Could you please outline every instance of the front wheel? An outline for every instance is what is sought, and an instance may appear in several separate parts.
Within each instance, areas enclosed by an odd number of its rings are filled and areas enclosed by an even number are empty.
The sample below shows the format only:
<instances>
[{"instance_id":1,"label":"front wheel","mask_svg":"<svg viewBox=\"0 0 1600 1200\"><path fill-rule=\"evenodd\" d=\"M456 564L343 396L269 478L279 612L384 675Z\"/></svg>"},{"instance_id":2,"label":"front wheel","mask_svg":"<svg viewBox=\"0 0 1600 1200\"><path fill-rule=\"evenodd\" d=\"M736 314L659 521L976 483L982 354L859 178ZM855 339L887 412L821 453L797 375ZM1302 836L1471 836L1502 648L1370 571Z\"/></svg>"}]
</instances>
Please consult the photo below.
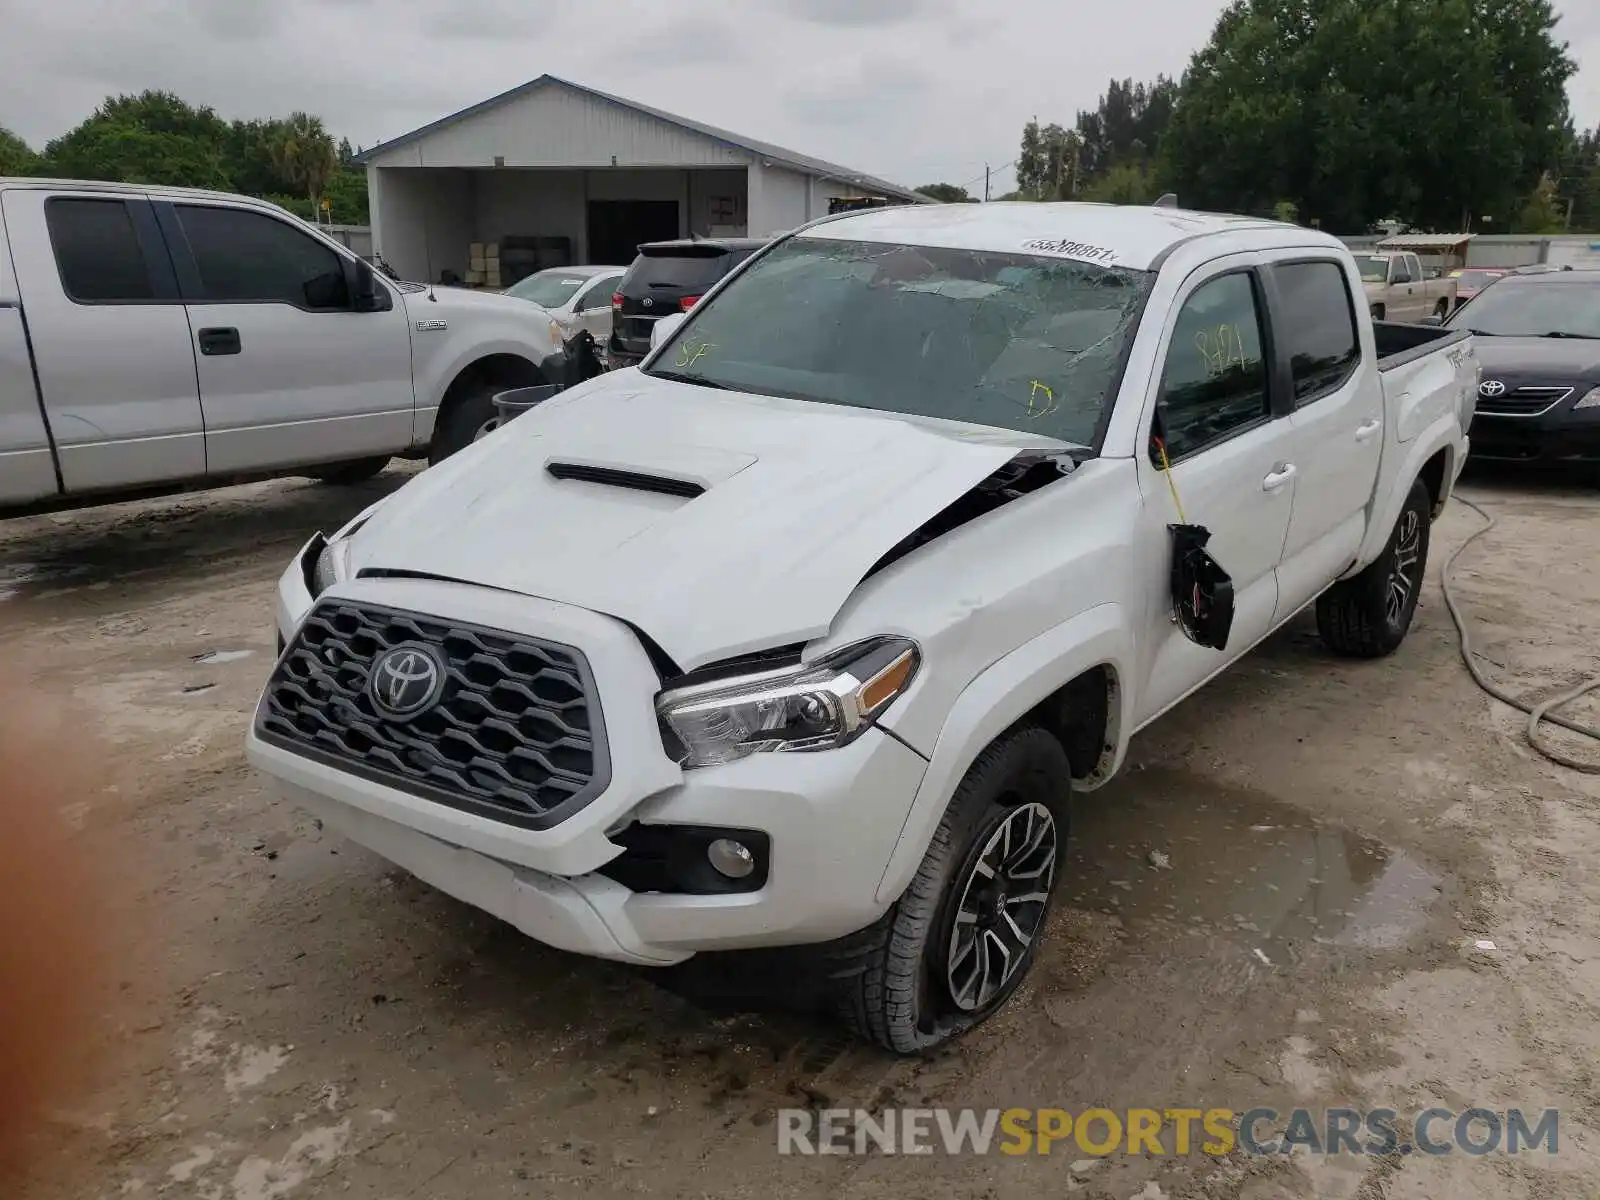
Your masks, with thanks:
<instances>
[{"instance_id":1,"label":"front wheel","mask_svg":"<svg viewBox=\"0 0 1600 1200\"><path fill-rule=\"evenodd\" d=\"M519 385L513 384L486 382L473 385L451 399L440 417L429 456L430 465L434 465L487 436L500 426L502 418L494 402L495 395Z\"/></svg>"},{"instance_id":2,"label":"front wheel","mask_svg":"<svg viewBox=\"0 0 1600 1200\"><path fill-rule=\"evenodd\" d=\"M1377 321L1381 321L1385 320L1386 310L1384 305L1372 305L1370 311L1372 320Z\"/></svg>"},{"instance_id":3,"label":"front wheel","mask_svg":"<svg viewBox=\"0 0 1600 1200\"><path fill-rule=\"evenodd\" d=\"M834 947L832 971L844 1020L860 1035L895 1053L910 1054L928 1050L978 1025L1001 1008L1028 975L1044 932L1067 835L1071 781L1068 759L1058 739L1039 727L1024 727L998 740L982 753L958 786L911 885L881 920Z\"/></svg>"},{"instance_id":4,"label":"front wheel","mask_svg":"<svg viewBox=\"0 0 1600 1200\"><path fill-rule=\"evenodd\" d=\"M1414 617L1426 568L1431 529L1432 495L1420 480L1413 484L1382 555L1356 576L1336 584L1317 601L1316 616L1320 637L1332 652L1348 657L1377 658L1393 653L1404 640Z\"/></svg>"},{"instance_id":5,"label":"front wheel","mask_svg":"<svg viewBox=\"0 0 1600 1200\"><path fill-rule=\"evenodd\" d=\"M1449 313L1449 304L1447 300L1442 299L1435 305L1434 315L1441 321L1447 317Z\"/></svg>"}]
</instances>

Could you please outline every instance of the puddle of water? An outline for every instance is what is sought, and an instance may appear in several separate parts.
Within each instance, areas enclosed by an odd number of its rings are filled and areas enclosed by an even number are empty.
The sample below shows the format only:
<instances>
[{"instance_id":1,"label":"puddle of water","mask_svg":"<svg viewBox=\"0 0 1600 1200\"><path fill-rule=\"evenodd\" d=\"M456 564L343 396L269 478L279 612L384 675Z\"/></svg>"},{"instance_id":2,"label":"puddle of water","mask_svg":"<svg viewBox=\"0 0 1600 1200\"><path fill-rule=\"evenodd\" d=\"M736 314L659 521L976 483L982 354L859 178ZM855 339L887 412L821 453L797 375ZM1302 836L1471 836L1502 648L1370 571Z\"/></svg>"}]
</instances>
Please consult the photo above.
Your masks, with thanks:
<instances>
[{"instance_id":1,"label":"puddle of water","mask_svg":"<svg viewBox=\"0 0 1600 1200\"><path fill-rule=\"evenodd\" d=\"M1429 907L1439 893L1440 877L1403 852L1336 826L1316 821L1301 810L1254 791L1224 787L1184 771L1153 770L1135 773L1080 802L1060 900L1068 906L1115 913L1131 923L1154 922L1189 926L1257 950L1275 964L1306 943L1371 950L1400 948L1425 925Z\"/></svg>"},{"instance_id":2,"label":"puddle of water","mask_svg":"<svg viewBox=\"0 0 1600 1200\"><path fill-rule=\"evenodd\" d=\"M192 661L200 665L217 665L230 663L243 660L251 657L255 654L255 650L231 650L227 651L214 651L192 657Z\"/></svg>"}]
</instances>

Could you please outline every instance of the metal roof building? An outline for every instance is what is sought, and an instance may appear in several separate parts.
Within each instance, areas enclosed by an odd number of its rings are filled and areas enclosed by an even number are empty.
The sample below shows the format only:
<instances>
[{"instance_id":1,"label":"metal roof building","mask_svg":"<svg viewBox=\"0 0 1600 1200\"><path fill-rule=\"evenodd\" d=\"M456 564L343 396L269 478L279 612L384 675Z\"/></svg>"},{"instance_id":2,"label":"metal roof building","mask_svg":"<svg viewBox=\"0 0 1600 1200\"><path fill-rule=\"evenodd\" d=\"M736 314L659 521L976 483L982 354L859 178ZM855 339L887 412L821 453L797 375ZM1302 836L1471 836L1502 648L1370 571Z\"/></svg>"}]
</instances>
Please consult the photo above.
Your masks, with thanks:
<instances>
[{"instance_id":1,"label":"metal roof building","mask_svg":"<svg viewBox=\"0 0 1600 1200\"><path fill-rule=\"evenodd\" d=\"M687 236L767 236L828 213L834 201L880 197L892 203L928 202L917 192L847 168L545 74L533 81L368 150L360 158L367 168L374 247L404 278L437 280L445 270L469 277L472 244L497 247L506 285L534 266L632 262L638 243Z\"/></svg>"}]
</instances>

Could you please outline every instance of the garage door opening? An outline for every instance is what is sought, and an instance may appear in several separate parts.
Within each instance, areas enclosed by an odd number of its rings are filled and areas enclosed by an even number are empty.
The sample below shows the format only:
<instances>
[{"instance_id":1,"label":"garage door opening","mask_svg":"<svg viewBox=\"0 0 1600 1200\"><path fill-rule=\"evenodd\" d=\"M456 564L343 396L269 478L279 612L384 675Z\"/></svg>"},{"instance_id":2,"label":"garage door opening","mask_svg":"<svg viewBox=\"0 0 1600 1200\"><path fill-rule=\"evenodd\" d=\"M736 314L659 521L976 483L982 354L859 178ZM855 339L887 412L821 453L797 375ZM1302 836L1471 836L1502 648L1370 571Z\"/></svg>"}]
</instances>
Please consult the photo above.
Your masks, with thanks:
<instances>
[{"instance_id":1,"label":"garage door opening","mask_svg":"<svg viewBox=\"0 0 1600 1200\"><path fill-rule=\"evenodd\" d=\"M679 205L676 201L630 201L590 201L587 206L588 256L591 262L624 266L633 263L639 244L678 238L681 232Z\"/></svg>"}]
</instances>

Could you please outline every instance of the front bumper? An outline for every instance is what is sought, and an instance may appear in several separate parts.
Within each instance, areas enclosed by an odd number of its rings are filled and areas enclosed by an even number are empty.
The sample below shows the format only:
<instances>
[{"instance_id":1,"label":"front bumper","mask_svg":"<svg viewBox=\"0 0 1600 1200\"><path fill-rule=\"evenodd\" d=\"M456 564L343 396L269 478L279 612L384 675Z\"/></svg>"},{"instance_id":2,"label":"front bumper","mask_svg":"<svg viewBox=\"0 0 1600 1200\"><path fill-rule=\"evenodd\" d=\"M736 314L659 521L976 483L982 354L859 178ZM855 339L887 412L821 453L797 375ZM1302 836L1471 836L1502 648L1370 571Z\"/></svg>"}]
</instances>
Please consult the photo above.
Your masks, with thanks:
<instances>
[{"instance_id":1,"label":"front bumper","mask_svg":"<svg viewBox=\"0 0 1600 1200\"><path fill-rule=\"evenodd\" d=\"M1573 410L1569 401L1557 410L1539 416L1523 417L1477 413L1471 427L1473 458L1486 461L1504 461L1553 466L1600 463L1600 409Z\"/></svg>"},{"instance_id":2,"label":"front bumper","mask_svg":"<svg viewBox=\"0 0 1600 1200\"><path fill-rule=\"evenodd\" d=\"M593 801L553 828L534 831L440 804L262 740L252 725L246 754L287 800L314 813L329 826L449 894L493 914L544 943L578 953L645 964L671 964L700 951L814 943L870 925L887 907L875 897L928 763L896 739L874 729L842 749L813 754L759 755L724 766L684 772L665 754L653 707L660 683L636 636L622 623L574 607L458 584L416 580L369 580L340 584L328 596L441 616L581 647L589 659L610 745L611 782ZM711 895L634 892L599 871L624 851L611 837L632 824L732 827L763 832L771 841L766 885L753 892ZM298 563L283 574L277 599L280 634L289 641L313 603Z\"/></svg>"}]
</instances>

